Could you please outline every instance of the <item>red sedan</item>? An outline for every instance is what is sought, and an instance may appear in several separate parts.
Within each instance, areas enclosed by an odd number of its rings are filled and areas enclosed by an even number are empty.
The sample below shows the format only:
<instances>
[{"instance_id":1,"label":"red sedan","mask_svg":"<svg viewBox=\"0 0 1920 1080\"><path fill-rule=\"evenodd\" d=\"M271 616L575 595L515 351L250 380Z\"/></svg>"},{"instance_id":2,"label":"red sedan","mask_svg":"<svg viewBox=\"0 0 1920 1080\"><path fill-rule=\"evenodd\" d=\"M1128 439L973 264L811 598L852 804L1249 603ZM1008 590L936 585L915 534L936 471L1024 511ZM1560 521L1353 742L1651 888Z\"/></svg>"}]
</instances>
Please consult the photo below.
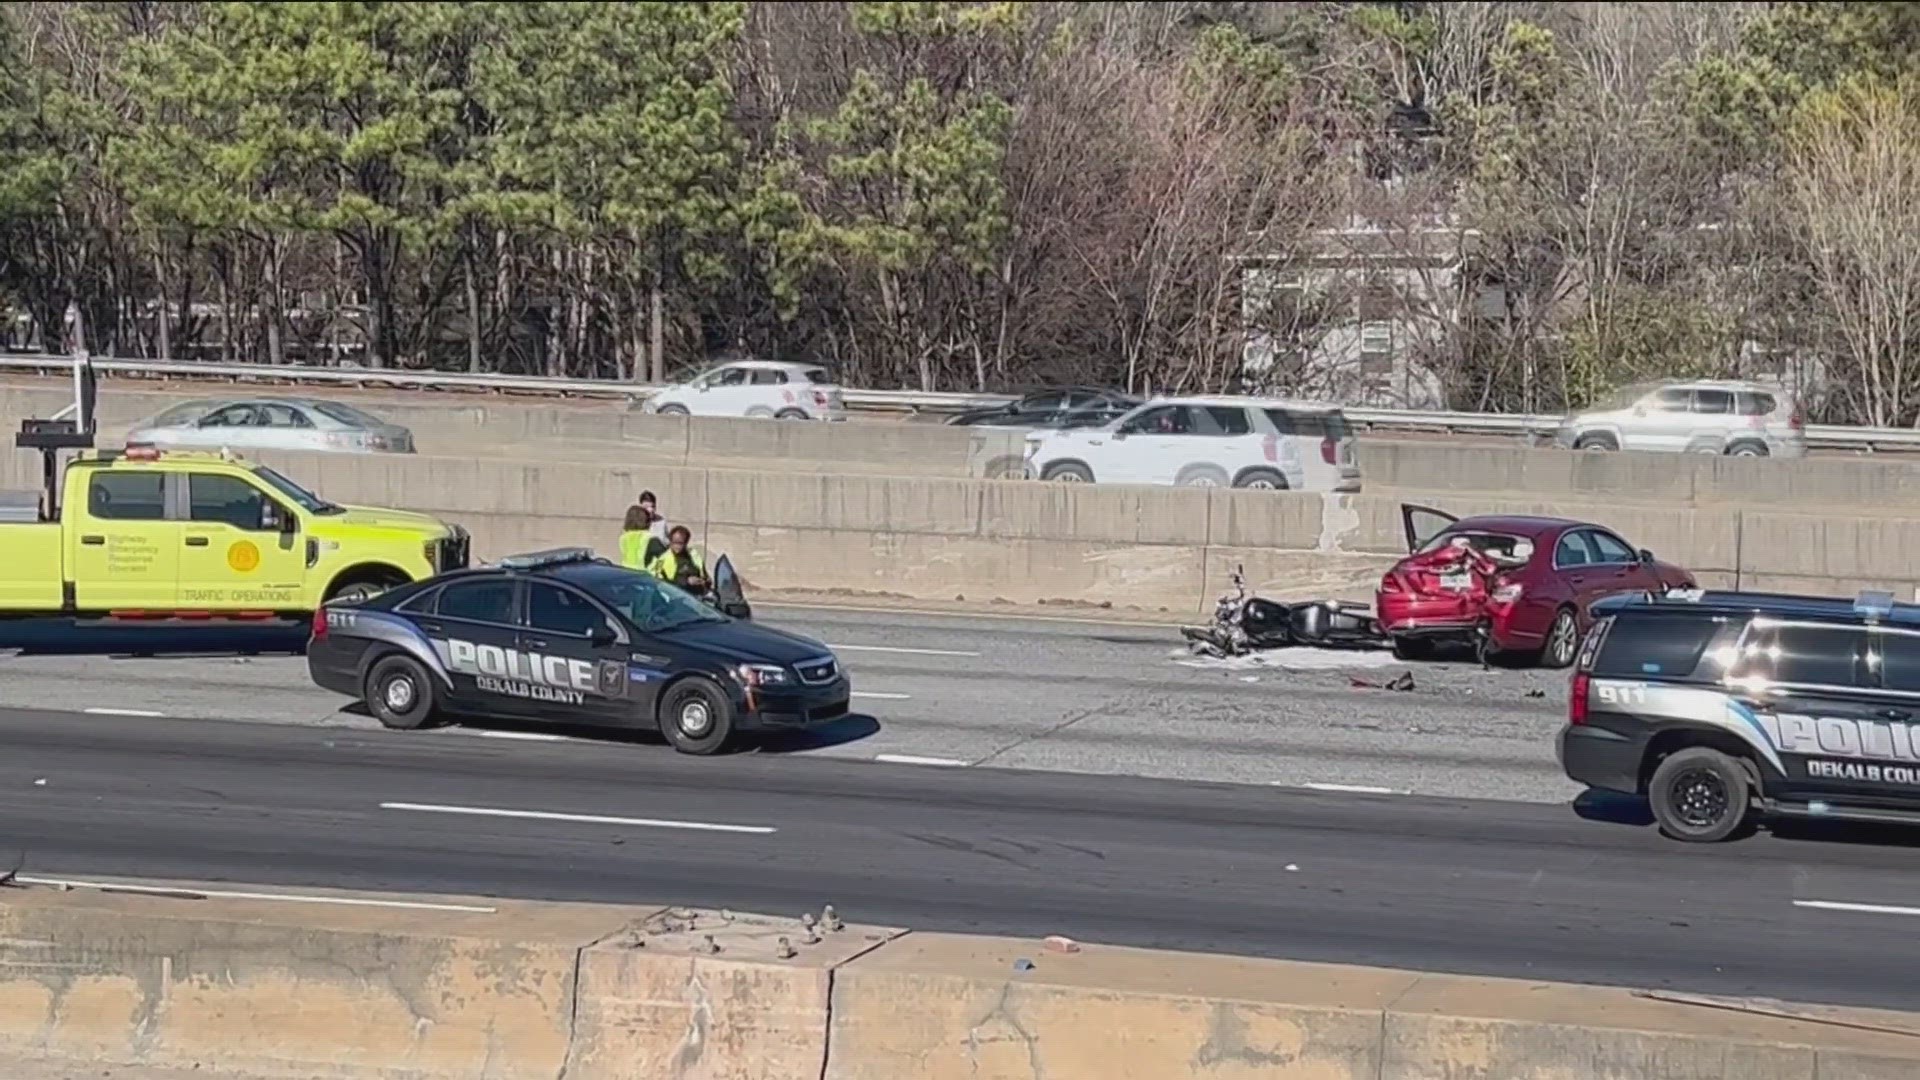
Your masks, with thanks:
<instances>
[{"instance_id":1,"label":"red sedan","mask_svg":"<svg viewBox=\"0 0 1920 1080\"><path fill-rule=\"evenodd\" d=\"M1402 506L1410 554L1384 575L1377 589L1376 610L1381 630L1392 640L1396 657L1422 659L1441 641L1482 642L1491 651L1533 654L1549 668L1570 666L1591 623L1590 605L1607 594L1698 587L1688 570L1656 560L1650 551L1637 549L1605 526L1565 519L1521 516L1489 516L1460 519L1426 507Z\"/></svg>"}]
</instances>

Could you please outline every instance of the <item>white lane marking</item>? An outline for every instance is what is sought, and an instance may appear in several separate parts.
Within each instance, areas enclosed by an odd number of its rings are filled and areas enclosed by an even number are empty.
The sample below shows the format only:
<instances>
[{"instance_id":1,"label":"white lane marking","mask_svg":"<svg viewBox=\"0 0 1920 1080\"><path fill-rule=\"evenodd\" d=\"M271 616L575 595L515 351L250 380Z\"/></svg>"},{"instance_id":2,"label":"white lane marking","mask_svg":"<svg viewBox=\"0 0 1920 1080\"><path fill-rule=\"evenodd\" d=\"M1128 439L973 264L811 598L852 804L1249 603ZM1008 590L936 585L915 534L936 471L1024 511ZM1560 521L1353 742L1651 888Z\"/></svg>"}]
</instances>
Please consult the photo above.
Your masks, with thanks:
<instances>
[{"instance_id":1,"label":"white lane marking","mask_svg":"<svg viewBox=\"0 0 1920 1080\"><path fill-rule=\"evenodd\" d=\"M873 760L886 763L943 767L964 767L967 763L957 759L911 755L877 754Z\"/></svg>"},{"instance_id":2,"label":"white lane marking","mask_svg":"<svg viewBox=\"0 0 1920 1080\"><path fill-rule=\"evenodd\" d=\"M84 713L96 715L109 716L151 718L162 718L165 714L157 711L103 707L89 707L82 710Z\"/></svg>"},{"instance_id":3,"label":"white lane marking","mask_svg":"<svg viewBox=\"0 0 1920 1080\"><path fill-rule=\"evenodd\" d=\"M444 814L572 822L748 834L771 834L778 831L772 827L686 821L547 812L400 802L384 802L379 804L382 809Z\"/></svg>"},{"instance_id":4,"label":"white lane marking","mask_svg":"<svg viewBox=\"0 0 1920 1080\"><path fill-rule=\"evenodd\" d=\"M1798 907L1822 910L1856 913L1920 916L1920 907L1900 906L1813 900L1796 900L1792 903Z\"/></svg>"},{"instance_id":5,"label":"white lane marking","mask_svg":"<svg viewBox=\"0 0 1920 1080\"><path fill-rule=\"evenodd\" d=\"M876 646L862 645L831 644L827 646L832 651L867 652L893 654L977 658L981 656L980 652L901 647Z\"/></svg>"},{"instance_id":6,"label":"white lane marking","mask_svg":"<svg viewBox=\"0 0 1920 1080\"><path fill-rule=\"evenodd\" d=\"M1396 795L1412 794L1409 790L1377 786L1355 785L1332 783L1307 783L1295 785L1280 781L1273 781L1271 786L1298 787L1319 791L1342 793Z\"/></svg>"},{"instance_id":7,"label":"white lane marking","mask_svg":"<svg viewBox=\"0 0 1920 1080\"><path fill-rule=\"evenodd\" d=\"M191 894L197 896L224 899L280 901L295 903L324 904L493 914L499 909L492 907L293 894L242 892L211 890L190 886L171 887L33 877L22 875L14 879L17 883L60 888L94 889L157 895Z\"/></svg>"},{"instance_id":8,"label":"white lane marking","mask_svg":"<svg viewBox=\"0 0 1920 1080\"><path fill-rule=\"evenodd\" d=\"M481 737L510 740L544 742L555 742L566 741L566 737L557 734L533 732L505 731L488 730L473 732Z\"/></svg>"},{"instance_id":9,"label":"white lane marking","mask_svg":"<svg viewBox=\"0 0 1920 1080\"><path fill-rule=\"evenodd\" d=\"M864 698L880 700L910 700L911 695L900 693L878 692L862 692L852 692L851 697L856 698Z\"/></svg>"}]
</instances>

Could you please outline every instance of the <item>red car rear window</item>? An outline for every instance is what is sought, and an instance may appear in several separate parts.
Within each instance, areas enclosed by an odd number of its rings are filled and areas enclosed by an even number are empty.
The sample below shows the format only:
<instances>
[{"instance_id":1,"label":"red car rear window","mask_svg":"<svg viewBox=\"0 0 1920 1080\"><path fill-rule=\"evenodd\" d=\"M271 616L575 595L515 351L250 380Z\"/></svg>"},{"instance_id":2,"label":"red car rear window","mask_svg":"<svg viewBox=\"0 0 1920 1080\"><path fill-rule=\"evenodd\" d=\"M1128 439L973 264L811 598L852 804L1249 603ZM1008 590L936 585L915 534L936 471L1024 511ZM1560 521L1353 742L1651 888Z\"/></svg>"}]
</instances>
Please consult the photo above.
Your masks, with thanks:
<instances>
[{"instance_id":1,"label":"red car rear window","mask_svg":"<svg viewBox=\"0 0 1920 1080\"><path fill-rule=\"evenodd\" d=\"M1475 550L1503 561L1523 561L1532 555L1534 548L1533 541L1527 538L1506 534L1472 531L1444 531L1428 540L1417 553L1422 554L1436 550L1452 542L1455 537L1465 536Z\"/></svg>"}]
</instances>

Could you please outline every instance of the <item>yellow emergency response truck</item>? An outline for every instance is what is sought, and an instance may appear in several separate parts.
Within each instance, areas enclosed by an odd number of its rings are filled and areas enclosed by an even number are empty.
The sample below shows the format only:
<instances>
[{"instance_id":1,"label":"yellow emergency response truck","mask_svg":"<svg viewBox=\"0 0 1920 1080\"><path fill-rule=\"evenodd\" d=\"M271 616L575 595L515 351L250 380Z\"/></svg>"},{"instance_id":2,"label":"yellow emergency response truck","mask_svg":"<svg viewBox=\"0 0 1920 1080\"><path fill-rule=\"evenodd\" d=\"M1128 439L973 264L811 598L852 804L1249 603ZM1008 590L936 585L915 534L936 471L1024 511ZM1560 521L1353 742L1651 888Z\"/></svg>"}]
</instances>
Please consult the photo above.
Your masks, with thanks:
<instances>
[{"instance_id":1,"label":"yellow emergency response truck","mask_svg":"<svg viewBox=\"0 0 1920 1080\"><path fill-rule=\"evenodd\" d=\"M57 479L49 458L47 490L29 516L19 501L0 515L0 619L44 616L82 620L306 620L328 599L359 598L468 563L469 542L466 530L420 513L335 505L271 468L227 454L131 449L80 454Z\"/></svg>"}]
</instances>

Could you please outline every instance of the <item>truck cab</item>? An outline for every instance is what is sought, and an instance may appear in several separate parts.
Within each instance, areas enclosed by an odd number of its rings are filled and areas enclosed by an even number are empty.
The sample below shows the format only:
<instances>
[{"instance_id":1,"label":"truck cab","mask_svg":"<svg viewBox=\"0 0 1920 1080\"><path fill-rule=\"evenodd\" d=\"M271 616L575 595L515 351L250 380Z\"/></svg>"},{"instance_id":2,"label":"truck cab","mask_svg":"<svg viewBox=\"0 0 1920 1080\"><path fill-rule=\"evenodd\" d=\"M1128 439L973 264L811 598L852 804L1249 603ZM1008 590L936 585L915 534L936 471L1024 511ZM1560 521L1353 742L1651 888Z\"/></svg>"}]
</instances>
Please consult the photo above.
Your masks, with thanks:
<instances>
[{"instance_id":1,"label":"truck cab","mask_svg":"<svg viewBox=\"0 0 1920 1080\"><path fill-rule=\"evenodd\" d=\"M69 463L28 518L23 503L10 503L0 523L0 617L65 616L83 618L306 618L331 598L358 598L468 564L469 542L466 530L420 513L336 505L267 466L222 453L130 449L81 455Z\"/></svg>"}]
</instances>

